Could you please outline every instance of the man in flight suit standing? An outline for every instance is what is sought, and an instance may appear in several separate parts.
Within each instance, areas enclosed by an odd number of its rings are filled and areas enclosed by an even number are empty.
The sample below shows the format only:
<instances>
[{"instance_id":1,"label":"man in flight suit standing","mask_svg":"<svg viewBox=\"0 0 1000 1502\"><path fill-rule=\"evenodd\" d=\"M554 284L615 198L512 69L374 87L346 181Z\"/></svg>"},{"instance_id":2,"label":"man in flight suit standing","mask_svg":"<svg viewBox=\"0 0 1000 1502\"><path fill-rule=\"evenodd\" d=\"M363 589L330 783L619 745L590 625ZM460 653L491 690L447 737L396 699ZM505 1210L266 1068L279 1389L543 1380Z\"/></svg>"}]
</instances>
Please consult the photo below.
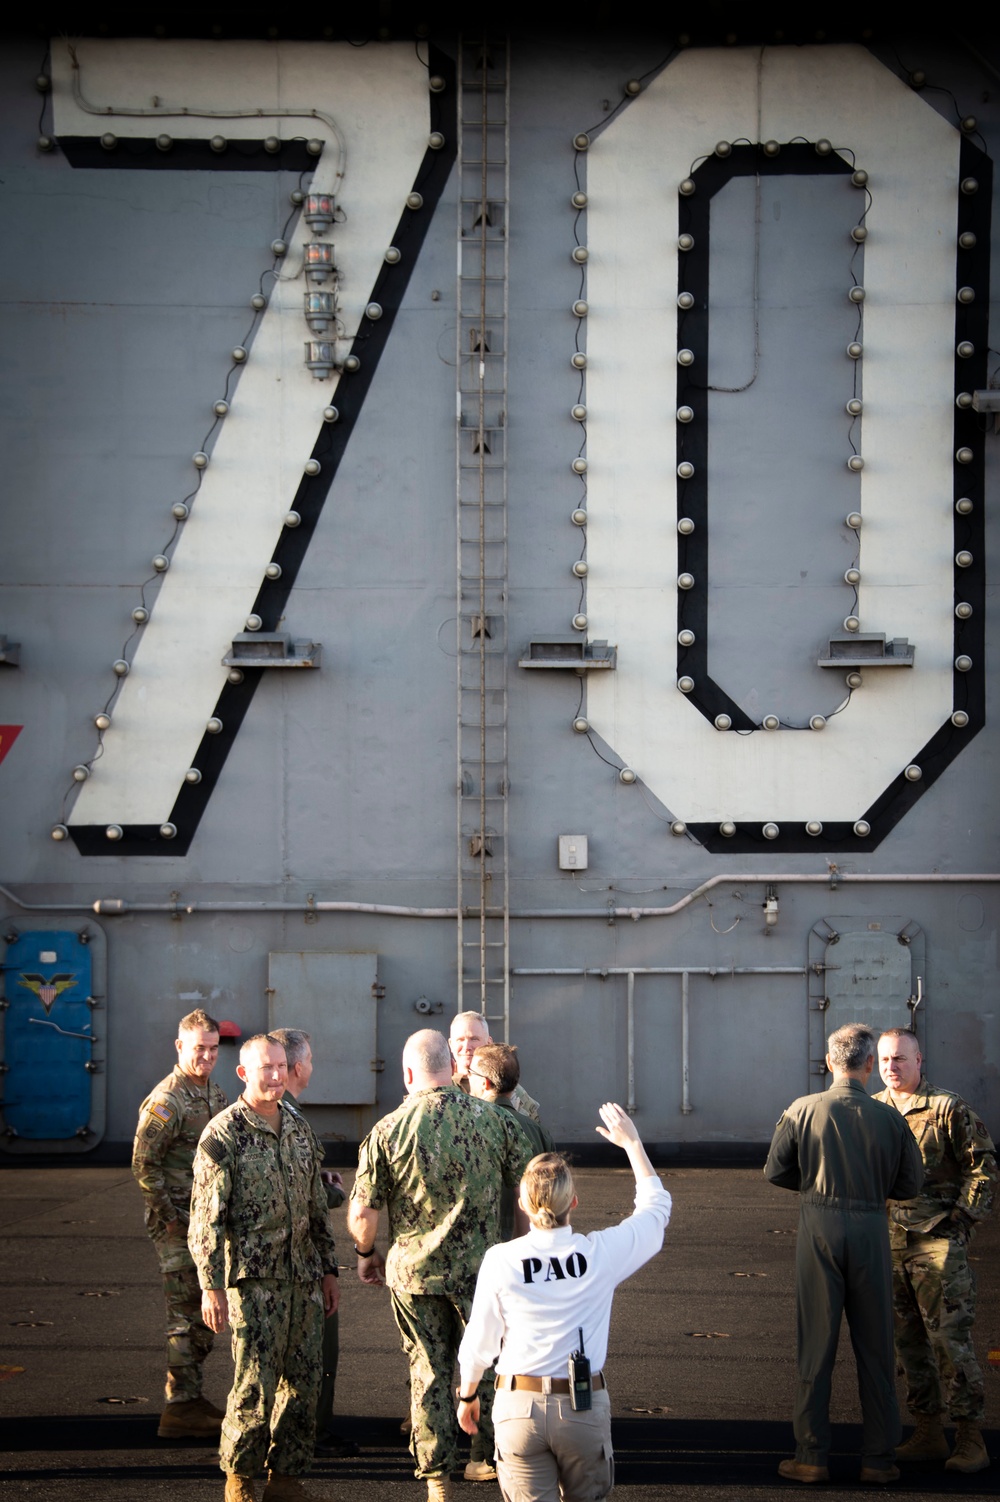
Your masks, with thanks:
<instances>
[{"instance_id":1,"label":"man in flight suit standing","mask_svg":"<svg viewBox=\"0 0 1000 1502\"><path fill-rule=\"evenodd\" d=\"M862 1024L849 1024L830 1035L826 1063L834 1078L828 1091L799 1098L788 1107L777 1124L764 1172L772 1183L799 1193L799 1227L796 1250L798 1391L793 1421L797 1454L779 1465L782 1478L809 1483L828 1481L830 1391L842 1316L846 1312L856 1359L863 1424L862 1483L879 1484L899 1479L893 1451L900 1435L892 1335L891 1264L885 1207L887 1199L907 1200L918 1192L924 1176L918 1149L901 1116L869 1096L865 1088L875 1062L875 1034Z\"/></svg>"},{"instance_id":2,"label":"man in flight suit standing","mask_svg":"<svg viewBox=\"0 0 1000 1502\"><path fill-rule=\"evenodd\" d=\"M187 1240L195 1148L207 1123L229 1104L223 1090L209 1079L218 1059L219 1024L199 1008L181 1019L175 1044L178 1056L175 1068L142 1102L133 1148L132 1171L145 1197L145 1225L156 1249L163 1278L167 1320L167 1355L166 1404L158 1430L159 1438L218 1436L223 1414L202 1396L202 1368L214 1340L201 1315L201 1292Z\"/></svg>"}]
</instances>

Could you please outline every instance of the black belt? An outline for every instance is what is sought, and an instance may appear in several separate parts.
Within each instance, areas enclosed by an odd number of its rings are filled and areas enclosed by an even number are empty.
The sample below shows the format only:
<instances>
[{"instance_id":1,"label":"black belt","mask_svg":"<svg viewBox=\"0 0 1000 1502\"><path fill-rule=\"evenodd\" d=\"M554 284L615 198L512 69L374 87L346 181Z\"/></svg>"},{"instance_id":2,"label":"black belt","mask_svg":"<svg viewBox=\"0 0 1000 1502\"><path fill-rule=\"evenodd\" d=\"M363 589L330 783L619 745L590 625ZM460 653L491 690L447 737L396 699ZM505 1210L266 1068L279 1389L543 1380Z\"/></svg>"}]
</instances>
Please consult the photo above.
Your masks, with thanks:
<instances>
[{"instance_id":1,"label":"black belt","mask_svg":"<svg viewBox=\"0 0 1000 1502\"><path fill-rule=\"evenodd\" d=\"M516 1374L496 1374L495 1385L497 1390L503 1389L532 1391L544 1394L568 1395L570 1390L569 1378L559 1378L541 1377ZM592 1374L591 1383L593 1390L601 1390L606 1386L602 1373Z\"/></svg>"}]
</instances>

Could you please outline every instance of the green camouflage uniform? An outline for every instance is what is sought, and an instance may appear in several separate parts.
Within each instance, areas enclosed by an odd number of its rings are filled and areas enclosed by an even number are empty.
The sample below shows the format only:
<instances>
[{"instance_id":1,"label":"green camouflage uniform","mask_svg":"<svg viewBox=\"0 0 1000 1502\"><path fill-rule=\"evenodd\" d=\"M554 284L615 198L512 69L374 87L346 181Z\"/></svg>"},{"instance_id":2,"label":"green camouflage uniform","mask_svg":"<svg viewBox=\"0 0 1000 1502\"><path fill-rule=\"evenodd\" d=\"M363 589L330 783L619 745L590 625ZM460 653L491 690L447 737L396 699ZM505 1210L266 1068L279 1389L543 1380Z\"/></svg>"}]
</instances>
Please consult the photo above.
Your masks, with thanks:
<instances>
[{"instance_id":1,"label":"green camouflage uniform","mask_svg":"<svg viewBox=\"0 0 1000 1502\"><path fill-rule=\"evenodd\" d=\"M274 1126L248 1107L243 1097L211 1123L203 1134L195 1157L189 1245L203 1289L227 1288L235 1373L222 1428L220 1464L224 1472L253 1476L264 1466L287 1475L303 1474L312 1464L322 1339L321 1276L336 1271L336 1256L313 1133L301 1116L282 1103Z\"/></svg>"},{"instance_id":2,"label":"green camouflage uniform","mask_svg":"<svg viewBox=\"0 0 1000 1502\"><path fill-rule=\"evenodd\" d=\"M915 1416L948 1412L952 1421L967 1420L980 1424L984 1417L984 1380L976 1358L971 1334L975 1311L975 1283L966 1250L977 1223L988 1216L998 1178L994 1147L986 1128L969 1105L956 1094L936 1088L923 1077L914 1095L897 1106L887 1090L875 1096L902 1113L920 1148L926 1177L919 1196L906 1202L889 1201L890 1238L893 1258L893 1297L896 1352L906 1380L908 1408Z\"/></svg>"},{"instance_id":3,"label":"green camouflage uniform","mask_svg":"<svg viewBox=\"0 0 1000 1502\"><path fill-rule=\"evenodd\" d=\"M459 1434L452 1385L457 1352L471 1308L478 1270L485 1251L499 1240L500 1185L517 1183L532 1151L510 1114L467 1096L455 1085L417 1091L377 1124L362 1145L351 1201L363 1207L388 1209L390 1247L386 1261L386 1279L403 1348L411 1363L411 1444L418 1478L447 1475L458 1463ZM482 1423L488 1426L493 1394L485 1382L480 1388Z\"/></svg>"},{"instance_id":4,"label":"green camouflage uniform","mask_svg":"<svg viewBox=\"0 0 1000 1502\"><path fill-rule=\"evenodd\" d=\"M167 1404L193 1401L201 1395L203 1364L213 1344L213 1335L201 1319L201 1291L186 1241L192 1185L194 1155L200 1135L210 1119L227 1106L227 1097L217 1084L195 1080L176 1068L142 1102L133 1148L132 1171L144 1195L146 1227L156 1249L163 1278L166 1307L167 1366L166 1395ZM178 1221L174 1234L167 1235L166 1225Z\"/></svg>"},{"instance_id":5,"label":"green camouflage uniform","mask_svg":"<svg viewBox=\"0 0 1000 1502\"><path fill-rule=\"evenodd\" d=\"M339 1360L339 1314L335 1312L324 1320L322 1343L322 1380L317 1406L317 1438L321 1437L331 1420L334 1406L336 1377ZM339 1209L346 1197L345 1191L332 1184L323 1182L328 1209ZM322 1164L325 1154L324 1143L313 1133L318 1162ZM287 1095L284 1099L289 1109L301 1115L301 1111L294 1099Z\"/></svg>"}]
</instances>

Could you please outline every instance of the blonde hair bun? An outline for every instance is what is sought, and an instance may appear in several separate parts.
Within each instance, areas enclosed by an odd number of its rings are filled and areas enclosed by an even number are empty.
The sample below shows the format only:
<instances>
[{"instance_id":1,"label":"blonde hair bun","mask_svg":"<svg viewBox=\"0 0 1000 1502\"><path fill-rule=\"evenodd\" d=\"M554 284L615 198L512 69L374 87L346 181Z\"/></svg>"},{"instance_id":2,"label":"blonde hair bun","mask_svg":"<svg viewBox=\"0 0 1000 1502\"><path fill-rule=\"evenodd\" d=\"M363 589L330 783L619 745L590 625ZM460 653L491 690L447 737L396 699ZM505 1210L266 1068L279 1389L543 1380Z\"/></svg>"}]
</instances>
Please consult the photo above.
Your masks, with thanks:
<instances>
[{"instance_id":1,"label":"blonde hair bun","mask_svg":"<svg viewBox=\"0 0 1000 1502\"><path fill-rule=\"evenodd\" d=\"M568 1165L561 1155L554 1153L545 1153L536 1156L527 1164L521 1185L524 1207L533 1226L540 1229L551 1229L566 1222L575 1193L573 1179Z\"/></svg>"}]
</instances>

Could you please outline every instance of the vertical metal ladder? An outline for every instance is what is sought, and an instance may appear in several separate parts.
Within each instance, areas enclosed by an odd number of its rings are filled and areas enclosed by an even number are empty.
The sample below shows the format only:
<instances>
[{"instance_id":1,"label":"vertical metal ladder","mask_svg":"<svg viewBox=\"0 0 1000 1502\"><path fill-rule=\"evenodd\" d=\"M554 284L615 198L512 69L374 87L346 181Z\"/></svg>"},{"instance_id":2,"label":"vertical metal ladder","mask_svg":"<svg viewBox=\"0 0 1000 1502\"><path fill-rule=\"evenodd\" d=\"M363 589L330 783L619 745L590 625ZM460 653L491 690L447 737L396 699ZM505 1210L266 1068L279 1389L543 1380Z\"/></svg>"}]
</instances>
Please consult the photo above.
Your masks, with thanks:
<instances>
[{"instance_id":1,"label":"vertical metal ladder","mask_svg":"<svg viewBox=\"0 0 1000 1502\"><path fill-rule=\"evenodd\" d=\"M475 1009L489 1017L493 1037L507 1040L509 1019L509 936L507 702L507 471L506 438L508 291L509 122L509 41L485 36L461 39L459 61L459 176L457 370L457 760L458 1010Z\"/></svg>"}]
</instances>

